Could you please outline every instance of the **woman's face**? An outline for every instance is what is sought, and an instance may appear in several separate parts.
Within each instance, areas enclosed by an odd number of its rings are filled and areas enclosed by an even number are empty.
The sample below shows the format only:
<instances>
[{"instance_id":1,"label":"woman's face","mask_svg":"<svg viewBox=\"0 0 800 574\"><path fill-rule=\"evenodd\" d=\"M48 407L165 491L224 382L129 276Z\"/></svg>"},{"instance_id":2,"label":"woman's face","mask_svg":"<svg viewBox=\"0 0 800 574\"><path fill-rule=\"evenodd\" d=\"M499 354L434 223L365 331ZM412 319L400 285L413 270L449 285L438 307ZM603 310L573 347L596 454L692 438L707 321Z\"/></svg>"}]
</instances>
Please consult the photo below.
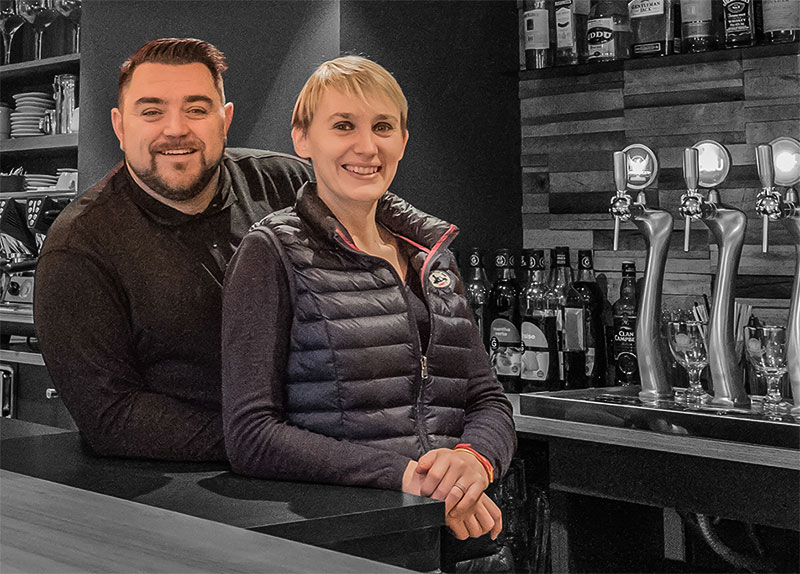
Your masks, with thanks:
<instances>
[{"instance_id":1,"label":"woman's face","mask_svg":"<svg viewBox=\"0 0 800 574\"><path fill-rule=\"evenodd\" d=\"M376 202L388 188L396 173L398 163L403 156L408 135L400 130L400 110L386 96L369 94L363 99L357 96L351 96L337 90L329 89L323 93L307 133L295 128L292 133L295 149L299 156L311 159L316 177L318 194L330 206L345 206L357 203L371 204Z\"/></svg>"}]
</instances>

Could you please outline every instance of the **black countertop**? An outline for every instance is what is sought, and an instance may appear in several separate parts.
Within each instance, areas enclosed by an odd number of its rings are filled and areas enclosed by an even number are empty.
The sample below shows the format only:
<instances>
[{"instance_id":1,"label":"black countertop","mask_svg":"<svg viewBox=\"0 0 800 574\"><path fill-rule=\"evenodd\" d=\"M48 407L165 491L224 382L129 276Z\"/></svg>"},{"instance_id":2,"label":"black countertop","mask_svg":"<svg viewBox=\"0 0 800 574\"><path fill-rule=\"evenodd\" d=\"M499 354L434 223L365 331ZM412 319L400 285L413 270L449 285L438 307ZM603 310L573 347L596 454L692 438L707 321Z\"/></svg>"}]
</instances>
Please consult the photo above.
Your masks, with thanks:
<instances>
[{"instance_id":1,"label":"black countertop","mask_svg":"<svg viewBox=\"0 0 800 574\"><path fill-rule=\"evenodd\" d=\"M433 570L438 567L439 531L444 522L444 506L442 502L392 491L318 484L261 480L235 475L222 463L186 463L97 457L86 452L78 433L40 434L36 436L14 436L25 433L17 421L2 418L0 422L1 450L0 465L2 469L230 525L358 555L418 570ZM40 429L28 428L33 433Z\"/></svg>"}]
</instances>

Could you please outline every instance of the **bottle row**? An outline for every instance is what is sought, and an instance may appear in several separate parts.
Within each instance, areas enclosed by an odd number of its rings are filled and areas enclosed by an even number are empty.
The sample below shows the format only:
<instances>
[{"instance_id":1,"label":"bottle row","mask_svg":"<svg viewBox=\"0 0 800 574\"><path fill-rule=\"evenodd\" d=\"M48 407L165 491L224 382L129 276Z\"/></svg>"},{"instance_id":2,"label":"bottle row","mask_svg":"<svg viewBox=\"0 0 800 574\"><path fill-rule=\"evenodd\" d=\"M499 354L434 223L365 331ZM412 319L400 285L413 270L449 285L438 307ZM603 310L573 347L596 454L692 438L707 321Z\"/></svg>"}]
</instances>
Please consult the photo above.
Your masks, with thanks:
<instances>
[{"instance_id":1,"label":"bottle row","mask_svg":"<svg viewBox=\"0 0 800 574\"><path fill-rule=\"evenodd\" d=\"M747 47L755 45L794 42L800 40L800 0L590 0L541 0L525 0L522 15L522 30L526 69L536 69L589 62L602 62L633 58L704 52L715 49Z\"/></svg>"},{"instance_id":2,"label":"bottle row","mask_svg":"<svg viewBox=\"0 0 800 574\"><path fill-rule=\"evenodd\" d=\"M516 393L606 386L610 380L615 385L634 385L639 383L636 343L637 292L635 263L623 262L620 298L611 306L595 278L592 250L578 251L578 276L574 281L568 246L551 249L549 277L546 270L545 250L535 249L523 251L518 278L513 254L507 249L498 251L494 259L496 280L490 286L478 248L471 250L465 280L467 296L496 375L506 391Z\"/></svg>"}]
</instances>

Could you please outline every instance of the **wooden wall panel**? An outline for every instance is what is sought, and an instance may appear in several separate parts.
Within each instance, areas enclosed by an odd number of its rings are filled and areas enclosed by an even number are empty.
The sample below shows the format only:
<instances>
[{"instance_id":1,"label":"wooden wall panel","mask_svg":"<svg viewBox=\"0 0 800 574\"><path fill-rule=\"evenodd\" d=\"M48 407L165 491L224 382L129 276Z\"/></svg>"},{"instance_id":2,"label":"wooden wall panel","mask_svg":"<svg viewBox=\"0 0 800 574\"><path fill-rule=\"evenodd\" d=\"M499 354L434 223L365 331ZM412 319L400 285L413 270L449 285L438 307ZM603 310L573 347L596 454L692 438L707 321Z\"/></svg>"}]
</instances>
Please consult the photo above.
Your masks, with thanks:
<instances>
[{"instance_id":1,"label":"wooden wall panel","mask_svg":"<svg viewBox=\"0 0 800 574\"><path fill-rule=\"evenodd\" d=\"M748 226L737 288L769 320L786 319L795 254L792 238L781 224L770 225L771 254L761 254L761 220L755 212L755 196L761 190L755 167L755 146L784 134L800 139L800 45L796 44L653 59L578 66L522 73L519 88L521 120L524 248L548 248L558 245L594 249L596 269L613 302L618 296L621 261L634 260L640 273L645 267L645 241L631 222L621 224L620 251L612 251L613 221L607 208L615 189L612 168L612 153L632 143L644 143L656 152L660 167L659 177L647 194L647 203L670 211L676 217L664 284L665 306L686 306L711 294L718 250L704 224L693 222L688 253L683 251L684 222L677 213L685 187L682 171L683 149L707 138L723 143L731 153L732 170L719 191L724 202L742 209L748 216Z\"/></svg>"}]
</instances>

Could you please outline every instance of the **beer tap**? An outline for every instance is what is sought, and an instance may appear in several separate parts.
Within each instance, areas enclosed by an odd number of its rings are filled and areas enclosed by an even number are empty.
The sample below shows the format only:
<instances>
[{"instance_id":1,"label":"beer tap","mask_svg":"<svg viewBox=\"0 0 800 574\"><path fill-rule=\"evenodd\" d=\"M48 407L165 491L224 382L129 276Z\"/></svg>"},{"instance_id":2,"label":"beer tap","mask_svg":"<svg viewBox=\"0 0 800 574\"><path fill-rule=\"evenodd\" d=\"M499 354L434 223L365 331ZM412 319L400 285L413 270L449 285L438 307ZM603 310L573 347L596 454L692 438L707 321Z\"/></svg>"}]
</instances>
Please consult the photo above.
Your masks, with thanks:
<instances>
[{"instance_id":1,"label":"beer tap","mask_svg":"<svg viewBox=\"0 0 800 574\"><path fill-rule=\"evenodd\" d=\"M800 417L800 202L797 191L792 187L800 182L800 141L787 137L778 137L767 145L757 146L757 168L763 191L757 198L756 210L762 217L764 224L762 240L762 251L767 252L767 228L769 220L781 220L789 231L794 241L796 252L796 262L787 328L787 355L788 375L793 397L792 417ZM781 199L780 193L774 188L775 184L787 188L785 201Z\"/></svg>"},{"instance_id":2,"label":"beer tap","mask_svg":"<svg viewBox=\"0 0 800 574\"><path fill-rule=\"evenodd\" d=\"M747 220L746 214L740 210L721 202L720 193L715 187L723 182L730 168L730 156L725 146L710 140L704 140L684 150L684 175L688 191L682 198L679 210L686 220L684 250L688 251L691 219L700 220L709 228L718 246L718 262L712 304L707 331L707 345L711 383L713 391L712 405L726 407L749 407L750 401L745 391L743 371L740 365L740 358L736 352L734 326L734 290L743 246ZM699 187L710 188L707 200L699 193Z\"/></svg>"},{"instance_id":3,"label":"beer tap","mask_svg":"<svg viewBox=\"0 0 800 574\"><path fill-rule=\"evenodd\" d=\"M646 145L634 144L614 154L614 171L617 194L611 201L611 212L615 217L615 231L614 250L618 249L619 220L632 220L644 237L647 248L644 282L636 328L637 355L641 382L640 400L645 403L653 403L673 398L673 390L666 372L660 336L662 286L670 238L673 228L673 217L668 211L647 207L645 188L655 181L658 171L656 155ZM636 201L632 204L627 188L639 190Z\"/></svg>"}]
</instances>

